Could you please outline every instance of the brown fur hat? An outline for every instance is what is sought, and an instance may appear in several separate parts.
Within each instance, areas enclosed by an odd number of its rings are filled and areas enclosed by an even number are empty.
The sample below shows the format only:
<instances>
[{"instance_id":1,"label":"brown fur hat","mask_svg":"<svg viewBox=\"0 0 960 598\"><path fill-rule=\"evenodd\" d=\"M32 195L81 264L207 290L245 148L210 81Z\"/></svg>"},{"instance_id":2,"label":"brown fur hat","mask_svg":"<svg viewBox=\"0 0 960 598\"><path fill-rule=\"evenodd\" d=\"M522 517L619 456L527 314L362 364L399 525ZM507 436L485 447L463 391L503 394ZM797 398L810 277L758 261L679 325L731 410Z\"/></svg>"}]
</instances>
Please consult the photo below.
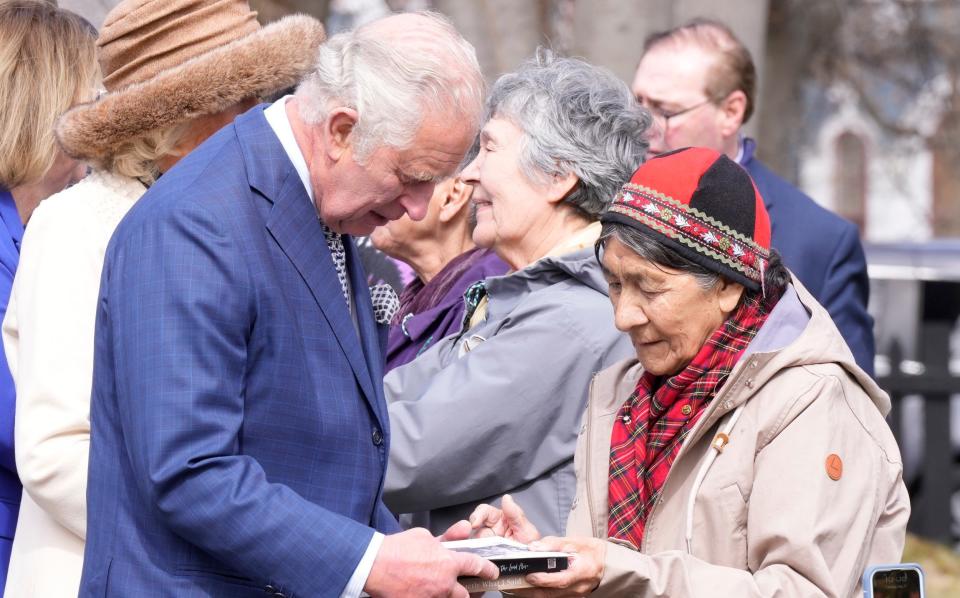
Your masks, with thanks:
<instances>
[{"instance_id":1,"label":"brown fur hat","mask_svg":"<svg viewBox=\"0 0 960 598\"><path fill-rule=\"evenodd\" d=\"M324 39L323 25L313 17L294 14L227 43L205 51L171 68L163 69L144 80L121 87L89 103L78 105L63 115L58 122L56 134L65 152L74 158L104 164L119 150L123 143L149 132L200 116L219 112L249 97L263 97L295 85L315 67L317 49Z\"/></svg>"}]
</instances>

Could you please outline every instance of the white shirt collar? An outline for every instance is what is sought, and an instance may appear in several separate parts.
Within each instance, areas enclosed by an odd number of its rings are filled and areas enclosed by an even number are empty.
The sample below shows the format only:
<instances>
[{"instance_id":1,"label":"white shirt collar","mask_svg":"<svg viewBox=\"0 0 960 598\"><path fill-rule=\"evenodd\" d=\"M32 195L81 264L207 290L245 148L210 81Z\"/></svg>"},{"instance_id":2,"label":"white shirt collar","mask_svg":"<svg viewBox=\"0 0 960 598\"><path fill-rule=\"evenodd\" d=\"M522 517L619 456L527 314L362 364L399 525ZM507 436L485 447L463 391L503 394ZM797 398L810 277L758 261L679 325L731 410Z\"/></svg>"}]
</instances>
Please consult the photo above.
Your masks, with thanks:
<instances>
[{"instance_id":1,"label":"white shirt collar","mask_svg":"<svg viewBox=\"0 0 960 598\"><path fill-rule=\"evenodd\" d=\"M264 110L264 115L268 123L278 138L299 176L311 201L315 204L314 194L310 180L309 172L305 158L296 141L285 107L287 101L294 96L288 95L279 99Z\"/></svg>"},{"instance_id":2,"label":"white shirt collar","mask_svg":"<svg viewBox=\"0 0 960 598\"><path fill-rule=\"evenodd\" d=\"M264 110L264 115L269 125L277 137L296 170L312 203L316 205L308 168L305 158L295 138L285 107L288 100L294 96L287 95L276 101ZM354 326L358 331L358 326L351 299L347 304L353 316ZM346 281L348 296L350 293L350 282L348 277ZM328 247L331 242L327 240Z\"/></svg>"}]
</instances>

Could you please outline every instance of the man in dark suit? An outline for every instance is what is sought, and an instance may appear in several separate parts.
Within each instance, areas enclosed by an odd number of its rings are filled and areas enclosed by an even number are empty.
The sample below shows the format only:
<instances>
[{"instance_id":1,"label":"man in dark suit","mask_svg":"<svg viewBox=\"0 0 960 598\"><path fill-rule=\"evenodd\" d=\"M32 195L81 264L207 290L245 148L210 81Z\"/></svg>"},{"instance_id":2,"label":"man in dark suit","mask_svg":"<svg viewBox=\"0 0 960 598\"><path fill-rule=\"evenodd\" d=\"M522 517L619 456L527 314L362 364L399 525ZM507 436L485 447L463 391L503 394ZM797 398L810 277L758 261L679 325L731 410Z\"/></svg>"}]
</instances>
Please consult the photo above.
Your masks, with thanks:
<instances>
[{"instance_id":1,"label":"man in dark suit","mask_svg":"<svg viewBox=\"0 0 960 598\"><path fill-rule=\"evenodd\" d=\"M750 53L725 25L714 21L697 20L671 30L654 34L647 38L632 86L634 93L655 117L656 131L650 143L650 152L654 154L690 146L704 146L722 152L742 165L750 174L764 199L772 223L772 244L781 254L787 266L828 311L850 348L859 366L872 376L874 355L873 321L867 310L869 291L866 263L857 228L851 223L822 208L809 197L769 170L755 156L755 141L741 135L740 130L753 113L756 79L755 69Z\"/></svg>"},{"instance_id":2,"label":"man in dark suit","mask_svg":"<svg viewBox=\"0 0 960 598\"><path fill-rule=\"evenodd\" d=\"M373 307L351 234L368 234L375 226L405 214L422 219L435 182L452 174L475 136L483 85L472 47L441 17L409 14L391 17L330 39L320 50L316 69L292 96L247 112L170 169L132 209L116 231L106 255L97 318L88 503L89 521L81 596L302 596L357 596L362 589L374 596L467 596L455 579L461 575L496 576L496 567L480 558L446 551L426 530L401 531L381 499L390 435L382 388L382 359Z\"/></svg>"}]
</instances>

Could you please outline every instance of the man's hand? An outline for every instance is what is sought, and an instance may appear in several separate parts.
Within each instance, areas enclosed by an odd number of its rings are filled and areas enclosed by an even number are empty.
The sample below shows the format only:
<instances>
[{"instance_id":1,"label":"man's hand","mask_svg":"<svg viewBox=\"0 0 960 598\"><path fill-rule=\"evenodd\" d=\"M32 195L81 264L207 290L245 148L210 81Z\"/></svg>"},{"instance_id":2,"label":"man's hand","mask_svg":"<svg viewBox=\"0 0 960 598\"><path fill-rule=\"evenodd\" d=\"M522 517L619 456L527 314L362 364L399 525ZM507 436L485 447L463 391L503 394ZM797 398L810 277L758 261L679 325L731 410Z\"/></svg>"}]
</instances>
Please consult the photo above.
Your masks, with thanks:
<instances>
[{"instance_id":1,"label":"man's hand","mask_svg":"<svg viewBox=\"0 0 960 598\"><path fill-rule=\"evenodd\" d=\"M525 544L529 543L540 538L540 534L536 527L527 519L524 512L510 495L504 495L502 500L500 509L486 504L479 505L471 515L469 519L470 524L478 537L493 536L499 536L512 539Z\"/></svg>"},{"instance_id":2,"label":"man's hand","mask_svg":"<svg viewBox=\"0 0 960 598\"><path fill-rule=\"evenodd\" d=\"M382 597L388 598L412 596L430 598L468 598L468 593L457 581L458 576L475 576L494 580L498 575L498 569L494 564L475 555L450 551L443 548L438 540L425 529L417 528L384 537L363 590L375 598Z\"/></svg>"}]
</instances>

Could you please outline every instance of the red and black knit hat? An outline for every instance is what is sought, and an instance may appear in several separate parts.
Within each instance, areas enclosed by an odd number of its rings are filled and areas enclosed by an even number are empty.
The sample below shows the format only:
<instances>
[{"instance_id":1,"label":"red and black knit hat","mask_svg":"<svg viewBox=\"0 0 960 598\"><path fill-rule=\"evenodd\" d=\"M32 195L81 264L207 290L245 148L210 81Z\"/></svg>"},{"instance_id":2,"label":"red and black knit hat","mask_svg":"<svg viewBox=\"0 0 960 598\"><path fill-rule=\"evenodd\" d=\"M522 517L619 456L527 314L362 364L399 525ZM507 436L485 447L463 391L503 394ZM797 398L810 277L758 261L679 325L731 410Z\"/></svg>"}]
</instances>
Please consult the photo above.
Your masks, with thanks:
<instances>
[{"instance_id":1,"label":"red and black knit hat","mask_svg":"<svg viewBox=\"0 0 960 598\"><path fill-rule=\"evenodd\" d=\"M764 275L769 261L771 232L769 218L761 196L746 171L727 157L711 149L696 147L681 149L652 158L639 167L614 200L610 208L601 218L602 223L616 222L652 233L657 239L689 259L712 271L722 274L754 291L761 290Z\"/></svg>"}]
</instances>

